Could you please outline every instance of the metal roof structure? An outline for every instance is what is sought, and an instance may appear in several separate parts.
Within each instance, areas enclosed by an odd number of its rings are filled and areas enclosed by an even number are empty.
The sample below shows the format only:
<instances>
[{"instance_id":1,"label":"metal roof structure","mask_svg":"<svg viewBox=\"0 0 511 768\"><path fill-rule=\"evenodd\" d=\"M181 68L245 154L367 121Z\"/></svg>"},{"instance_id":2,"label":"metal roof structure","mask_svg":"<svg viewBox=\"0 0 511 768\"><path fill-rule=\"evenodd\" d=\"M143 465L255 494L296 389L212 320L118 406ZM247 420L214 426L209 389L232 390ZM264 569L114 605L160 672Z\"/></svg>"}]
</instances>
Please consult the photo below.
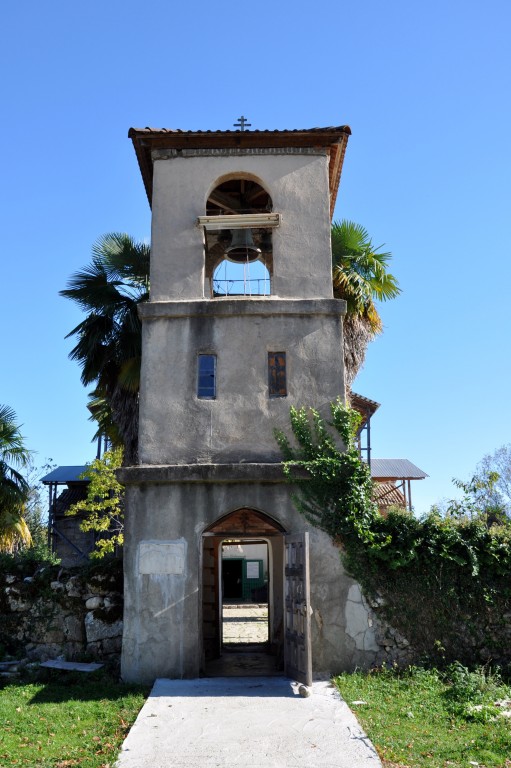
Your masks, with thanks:
<instances>
[{"instance_id":1,"label":"metal roof structure","mask_svg":"<svg viewBox=\"0 0 511 768\"><path fill-rule=\"evenodd\" d=\"M295 148L324 149L329 153L330 214L333 215L346 147L352 130L346 125L334 127L284 130L209 130L187 131L179 129L151 128L130 128L128 136L133 142L149 203L152 204L153 168L152 151L169 150L180 153L185 157L187 151L214 152L221 150L236 150L241 154L266 149L286 151Z\"/></svg>"},{"instance_id":2,"label":"metal roof structure","mask_svg":"<svg viewBox=\"0 0 511 768\"><path fill-rule=\"evenodd\" d=\"M407 459L383 459L371 458L371 476L374 480L385 481L425 479L428 475Z\"/></svg>"},{"instance_id":3,"label":"metal roof structure","mask_svg":"<svg viewBox=\"0 0 511 768\"><path fill-rule=\"evenodd\" d=\"M61 484L66 484L72 482L88 482L79 476L87 470L86 464L81 466L59 466L41 479L41 483L48 484L52 483Z\"/></svg>"}]
</instances>

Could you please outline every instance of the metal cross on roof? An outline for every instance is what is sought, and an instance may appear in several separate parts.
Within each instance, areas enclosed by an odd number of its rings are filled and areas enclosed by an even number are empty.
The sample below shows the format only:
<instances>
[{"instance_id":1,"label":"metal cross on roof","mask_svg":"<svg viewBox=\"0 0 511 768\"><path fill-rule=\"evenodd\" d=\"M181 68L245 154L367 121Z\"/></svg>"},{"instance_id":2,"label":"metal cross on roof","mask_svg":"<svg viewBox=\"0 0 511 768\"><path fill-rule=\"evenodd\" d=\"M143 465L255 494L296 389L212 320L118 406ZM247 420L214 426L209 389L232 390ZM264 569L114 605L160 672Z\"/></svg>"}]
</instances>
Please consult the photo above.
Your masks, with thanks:
<instances>
[{"instance_id":1,"label":"metal cross on roof","mask_svg":"<svg viewBox=\"0 0 511 768\"><path fill-rule=\"evenodd\" d=\"M235 122L234 127L239 127L241 131L245 131L245 126L250 127L251 127L251 124L247 122L247 120L243 115L237 120L240 121L236 123Z\"/></svg>"}]
</instances>

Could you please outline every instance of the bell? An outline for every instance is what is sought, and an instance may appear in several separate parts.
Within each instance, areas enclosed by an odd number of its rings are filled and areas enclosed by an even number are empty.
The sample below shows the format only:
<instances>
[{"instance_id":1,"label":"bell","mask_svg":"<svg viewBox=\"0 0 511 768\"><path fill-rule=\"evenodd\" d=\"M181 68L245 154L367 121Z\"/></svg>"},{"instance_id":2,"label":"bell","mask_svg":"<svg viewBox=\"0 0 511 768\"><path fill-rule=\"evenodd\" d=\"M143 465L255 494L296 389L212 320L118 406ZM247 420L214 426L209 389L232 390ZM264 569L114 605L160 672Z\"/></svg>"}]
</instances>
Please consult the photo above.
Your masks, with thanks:
<instances>
[{"instance_id":1,"label":"bell","mask_svg":"<svg viewBox=\"0 0 511 768\"><path fill-rule=\"evenodd\" d=\"M257 260L261 254L261 249L256 246L254 242L251 229L234 229L232 233L231 245L225 251L225 255L226 259L234 263L240 263L253 262Z\"/></svg>"}]
</instances>

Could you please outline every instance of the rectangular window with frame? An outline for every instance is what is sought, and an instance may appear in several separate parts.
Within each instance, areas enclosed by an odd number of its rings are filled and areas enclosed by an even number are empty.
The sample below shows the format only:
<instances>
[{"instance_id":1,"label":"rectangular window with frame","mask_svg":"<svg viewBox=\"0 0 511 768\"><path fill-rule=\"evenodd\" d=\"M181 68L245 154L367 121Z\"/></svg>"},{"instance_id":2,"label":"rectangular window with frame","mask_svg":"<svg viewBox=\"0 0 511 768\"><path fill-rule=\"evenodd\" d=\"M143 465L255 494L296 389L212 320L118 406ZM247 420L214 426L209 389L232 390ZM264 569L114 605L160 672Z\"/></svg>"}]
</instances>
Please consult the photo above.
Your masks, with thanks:
<instances>
[{"instance_id":1,"label":"rectangular window with frame","mask_svg":"<svg viewBox=\"0 0 511 768\"><path fill-rule=\"evenodd\" d=\"M203 399L216 399L216 355L210 354L198 354L198 361L197 390L197 397Z\"/></svg>"},{"instance_id":2,"label":"rectangular window with frame","mask_svg":"<svg viewBox=\"0 0 511 768\"><path fill-rule=\"evenodd\" d=\"M268 352L268 371L269 393L269 397L287 397L286 367L286 352Z\"/></svg>"}]
</instances>

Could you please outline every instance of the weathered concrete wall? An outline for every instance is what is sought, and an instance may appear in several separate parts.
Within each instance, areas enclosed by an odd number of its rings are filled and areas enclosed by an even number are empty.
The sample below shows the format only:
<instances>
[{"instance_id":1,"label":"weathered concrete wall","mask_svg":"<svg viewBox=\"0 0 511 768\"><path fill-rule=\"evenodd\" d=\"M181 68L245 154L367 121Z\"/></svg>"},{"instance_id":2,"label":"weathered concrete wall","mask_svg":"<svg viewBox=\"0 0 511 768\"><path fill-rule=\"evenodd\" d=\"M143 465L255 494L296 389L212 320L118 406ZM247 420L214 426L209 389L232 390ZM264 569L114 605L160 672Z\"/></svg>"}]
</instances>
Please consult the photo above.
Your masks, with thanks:
<instances>
[{"instance_id":1,"label":"weathered concrete wall","mask_svg":"<svg viewBox=\"0 0 511 768\"><path fill-rule=\"evenodd\" d=\"M151 258L151 300L194 299L204 297L204 255L203 232L197 225L197 217L205 215L207 198L212 189L228 177L249 177L259 182L269 193L273 202L273 210L282 214L282 225L273 231L273 294L282 297L307 298L332 297L328 168L328 157L326 151L290 149L286 150L266 150L264 155L256 150L242 155L235 151L188 152L175 156L165 151L154 153L153 208Z\"/></svg>"},{"instance_id":2,"label":"weathered concrete wall","mask_svg":"<svg viewBox=\"0 0 511 768\"><path fill-rule=\"evenodd\" d=\"M283 482L264 481L265 467L251 465L253 478L244 482L227 482L151 483L146 480L159 474L158 467L123 470L123 479L127 484L125 567L125 599L122 674L124 680L151 682L156 676L181 677L199 676L202 650L201 583L201 548L203 531L220 517L238 508L246 507L258 510L278 519L288 533L309 530L310 542L313 666L315 675L328 675L360 665L369 666L378 654L369 637L360 639L360 623L350 612L350 590L354 583L344 572L338 550L325 533L310 527L290 502L289 487ZM131 485L138 475L141 485ZM161 474L171 473L171 468L165 468ZM225 476L233 469L226 466Z\"/></svg>"},{"instance_id":3,"label":"weathered concrete wall","mask_svg":"<svg viewBox=\"0 0 511 768\"><path fill-rule=\"evenodd\" d=\"M329 204L328 151L290 148L281 149L153 151L154 170L151 263L151 301L140 307L143 329L139 447L141 467L122 470L119 477L128 484L125 541L125 621L122 668L126 680L152 681L156 676L193 677L199 674L202 655L202 533L222 516L241 508L256 509L276 519L289 533L310 530L314 672L319 675L353 667L372 653L346 635L346 601L351 582L343 572L338 552L324 533L310 528L294 508L279 465L280 457L273 431L275 427L288 428L290 406L312 406L325 413L333 399L345 396L342 324L345 302L333 300ZM275 211L282 215L281 225L272 231L273 257L272 296L268 298L205 298L204 232L197 226L197 218L205 214L208 196L216 186L233 177L254 179L268 191ZM197 356L201 353L217 355L217 397L212 401L197 398ZM268 389L268 352L286 352L287 397L270 398ZM282 579L282 548L270 548L276 579ZM270 602L276 625L282 615L283 589Z\"/></svg>"},{"instance_id":4,"label":"weathered concrete wall","mask_svg":"<svg viewBox=\"0 0 511 768\"><path fill-rule=\"evenodd\" d=\"M329 403L339 396L344 397L344 377L342 347L342 314L346 304L339 300L302 301L242 298L235 300L153 303L142 306L143 328L143 362L141 378L139 454L141 464L260 462L281 461L273 429L289 427L289 407L307 405L329 412ZM213 400L197 398L197 359L199 353L217 354L217 397ZM268 351L286 351L288 396L271 398L268 392Z\"/></svg>"}]
</instances>

